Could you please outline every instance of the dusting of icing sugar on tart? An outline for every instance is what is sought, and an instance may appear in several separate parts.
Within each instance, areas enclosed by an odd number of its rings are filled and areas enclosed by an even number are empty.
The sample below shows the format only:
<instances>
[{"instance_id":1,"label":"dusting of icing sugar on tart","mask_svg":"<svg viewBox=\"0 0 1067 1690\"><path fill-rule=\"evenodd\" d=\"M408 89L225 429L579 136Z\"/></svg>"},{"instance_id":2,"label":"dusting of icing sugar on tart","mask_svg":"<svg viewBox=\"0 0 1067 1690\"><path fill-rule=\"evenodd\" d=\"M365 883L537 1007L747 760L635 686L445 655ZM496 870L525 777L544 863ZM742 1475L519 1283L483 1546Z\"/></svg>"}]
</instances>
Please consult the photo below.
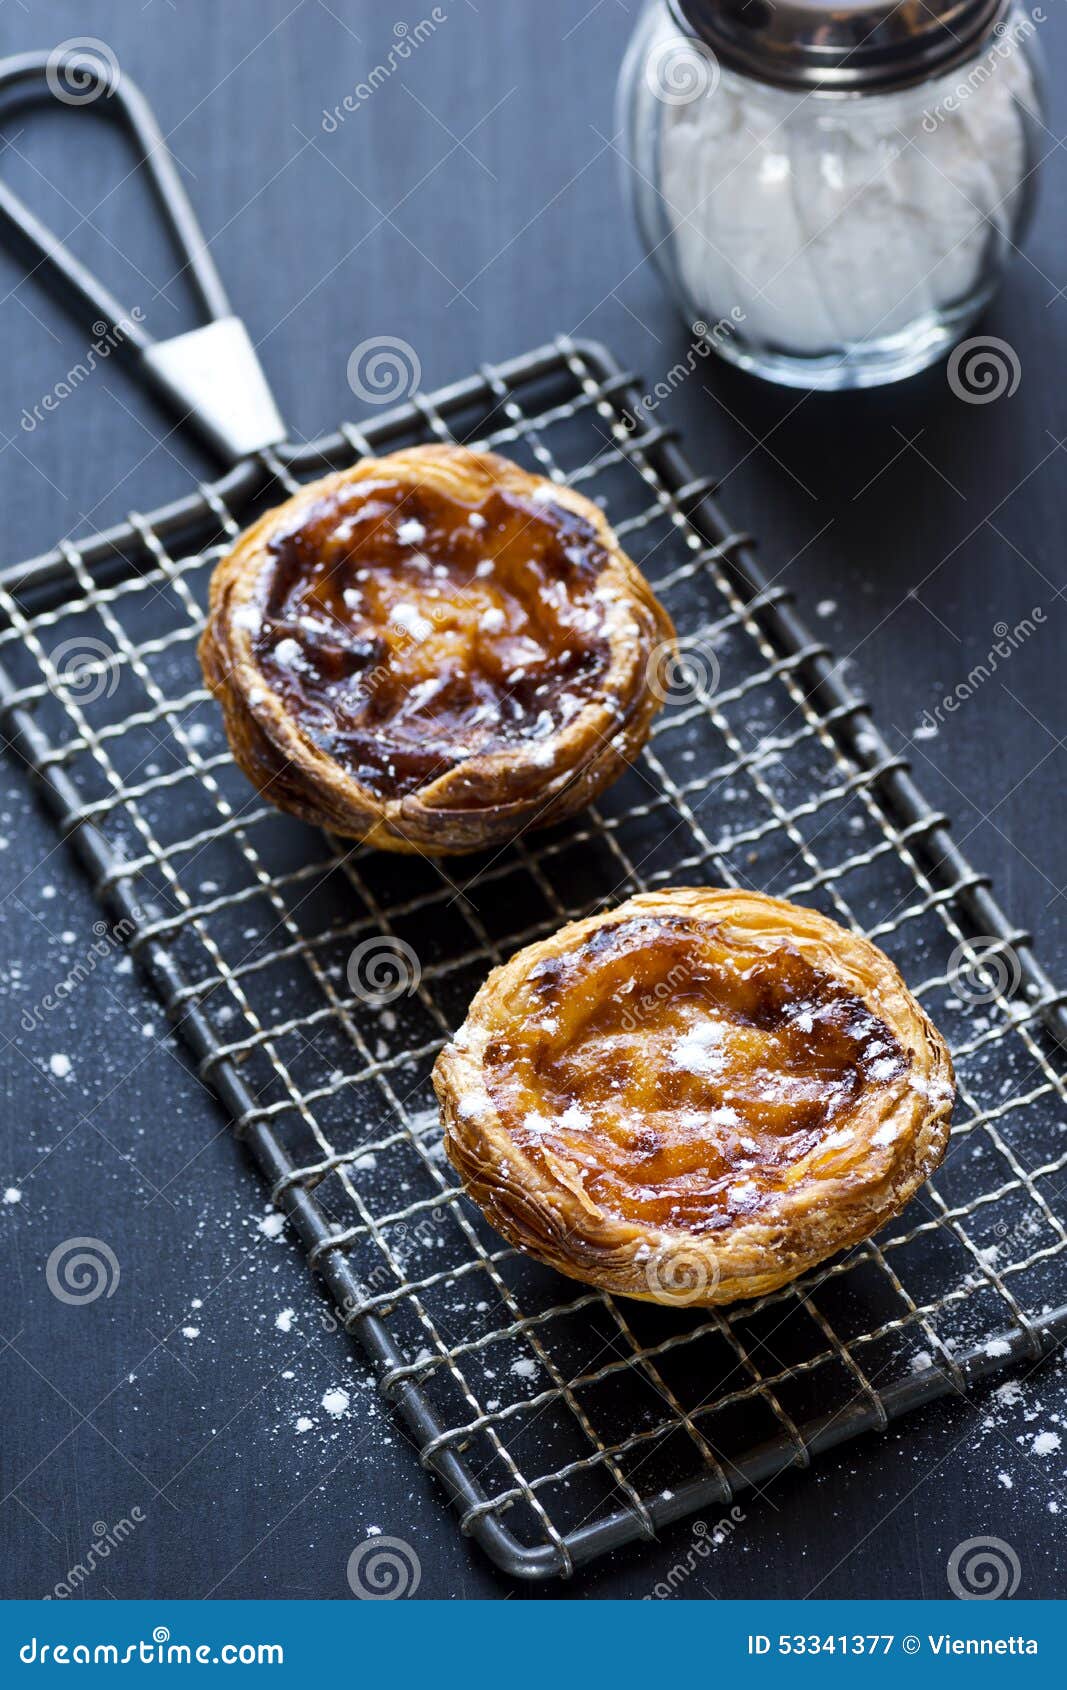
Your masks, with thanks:
<instances>
[{"instance_id":1,"label":"dusting of icing sugar on tart","mask_svg":"<svg viewBox=\"0 0 1067 1690\"><path fill-rule=\"evenodd\" d=\"M240 766L275 804L338 831L391 849L439 855L479 849L571 815L619 774L643 744L659 704L648 683L649 656L674 640L670 620L624 552L599 508L566 486L549 483L492 454L430 445L371 460L308 487L247 530L214 572L209 619L200 647L206 680L223 705L228 736Z\"/></svg>"},{"instance_id":2,"label":"dusting of icing sugar on tart","mask_svg":"<svg viewBox=\"0 0 1067 1690\"><path fill-rule=\"evenodd\" d=\"M681 1248L705 1264L704 1302L759 1294L873 1231L903 1205L944 1154L953 1084L946 1047L881 951L819 915L757 894L698 889L645 895L531 946L489 978L457 1040L441 1054L434 1075L446 1122L446 1151L492 1222L514 1243L573 1276L625 1294L670 1301L669 1286L648 1280L638 1265Z\"/></svg>"}]
</instances>

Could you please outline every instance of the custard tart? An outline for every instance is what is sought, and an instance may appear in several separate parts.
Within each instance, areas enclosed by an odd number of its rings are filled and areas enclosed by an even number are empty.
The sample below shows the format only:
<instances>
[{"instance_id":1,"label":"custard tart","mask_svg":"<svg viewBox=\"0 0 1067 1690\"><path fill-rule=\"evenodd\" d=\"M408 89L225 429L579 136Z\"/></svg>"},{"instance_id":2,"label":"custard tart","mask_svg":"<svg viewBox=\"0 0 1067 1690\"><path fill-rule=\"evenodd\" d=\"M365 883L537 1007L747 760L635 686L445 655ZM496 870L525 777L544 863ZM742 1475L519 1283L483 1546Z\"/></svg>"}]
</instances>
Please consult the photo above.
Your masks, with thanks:
<instances>
[{"instance_id":1,"label":"custard tart","mask_svg":"<svg viewBox=\"0 0 1067 1690\"><path fill-rule=\"evenodd\" d=\"M440 444L399 451L312 483L250 527L215 569L200 656L207 683L222 705L228 738L239 766L271 802L313 823L386 849L439 855L483 849L571 815L592 800L641 751L660 701L654 670L674 649L674 627L597 506L582 496L489 453Z\"/></svg>"},{"instance_id":2,"label":"custard tart","mask_svg":"<svg viewBox=\"0 0 1067 1690\"><path fill-rule=\"evenodd\" d=\"M446 1151L470 1195L505 1239L544 1264L607 1291L662 1303L710 1306L765 1294L876 1231L903 1208L944 1156L955 1090L946 1045L881 950L818 913L752 892L701 888L643 894L526 948L490 975L471 1005L467 1021L438 1058L433 1079L443 1112Z\"/></svg>"}]
</instances>

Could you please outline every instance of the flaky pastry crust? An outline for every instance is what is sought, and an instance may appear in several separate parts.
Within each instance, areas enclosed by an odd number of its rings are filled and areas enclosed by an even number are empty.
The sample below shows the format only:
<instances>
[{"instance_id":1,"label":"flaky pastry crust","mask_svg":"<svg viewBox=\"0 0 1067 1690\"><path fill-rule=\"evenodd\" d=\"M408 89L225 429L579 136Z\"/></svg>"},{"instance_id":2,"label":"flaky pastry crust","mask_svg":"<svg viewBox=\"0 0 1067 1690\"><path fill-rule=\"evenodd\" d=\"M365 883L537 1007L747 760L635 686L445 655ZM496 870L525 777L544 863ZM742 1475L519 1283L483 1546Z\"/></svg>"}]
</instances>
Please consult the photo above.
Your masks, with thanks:
<instances>
[{"instance_id":1,"label":"flaky pastry crust","mask_svg":"<svg viewBox=\"0 0 1067 1690\"><path fill-rule=\"evenodd\" d=\"M702 887L641 895L526 948L489 976L434 1071L448 1155L474 1200L507 1241L564 1274L615 1293L663 1303L709 1306L765 1294L874 1232L903 1208L945 1155L955 1080L946 1045L881 950L814 911L755 893Z\"/></svg>"},{"instance_id":2,"label":"flaky pastry crust","mask_svg":"<svg viewBox=\"0 0 1067 1690\"><path fill-rule=\"evenodd\" d=\"M502 843L525 829L556 823L585 806L640 752L660 700L648 679L674 648L674 627L595 504L496 455L438 444L369 459L309 486L250 526L215 570L200 655L207 684L222 705L228 739L241 768L271 802L311 822L390 850L442 854L468 852Z\"/></svg>"}]
</instances>

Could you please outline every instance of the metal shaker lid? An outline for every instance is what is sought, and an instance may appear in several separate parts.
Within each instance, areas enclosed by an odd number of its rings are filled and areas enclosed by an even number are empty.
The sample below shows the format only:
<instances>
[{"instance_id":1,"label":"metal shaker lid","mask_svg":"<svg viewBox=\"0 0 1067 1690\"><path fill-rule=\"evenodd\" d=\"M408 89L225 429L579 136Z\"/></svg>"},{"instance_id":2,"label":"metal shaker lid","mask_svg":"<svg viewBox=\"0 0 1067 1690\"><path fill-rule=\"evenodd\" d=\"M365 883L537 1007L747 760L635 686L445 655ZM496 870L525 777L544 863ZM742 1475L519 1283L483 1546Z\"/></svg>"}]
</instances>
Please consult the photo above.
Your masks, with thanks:
<instances>
[{"instance_id":1,"label":"metal shaker lid","mask_svg":"<svg viewBox=\"0 0 1067 1690\"><path fill-rule=\"evenodd\" d=\"M1010 10L1011 0L668 0L678 24L709 47L724 66L783 87L856 93L908 86L945 73L974 55L987 35Z\"/></svg>"}]
</instances>

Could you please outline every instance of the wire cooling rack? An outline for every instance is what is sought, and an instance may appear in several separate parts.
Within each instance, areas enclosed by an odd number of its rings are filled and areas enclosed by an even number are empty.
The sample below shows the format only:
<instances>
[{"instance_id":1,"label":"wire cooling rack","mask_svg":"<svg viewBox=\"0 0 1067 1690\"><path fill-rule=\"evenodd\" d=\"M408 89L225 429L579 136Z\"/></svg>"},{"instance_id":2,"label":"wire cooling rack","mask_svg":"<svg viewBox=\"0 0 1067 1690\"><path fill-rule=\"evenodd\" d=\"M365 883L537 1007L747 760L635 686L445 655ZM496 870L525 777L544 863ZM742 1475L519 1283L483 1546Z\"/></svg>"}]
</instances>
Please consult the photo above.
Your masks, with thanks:
<instances>
[{"instance_id":1,"label":"wire cooling rack","mask_svg":"<svg viewBox=\"0 0 1067 1690\"><path fill-rule=\"evenodd\" d=\"M1067 1327L1067 1101L1057 1060L1067 1025L1060 997L916 790L782 590L759 573L750 539L725 525L709 481L695 477L603 348L563 341L307 447L262 454L195 496L6 573L0 584L2 695L9 730L57 818L237 1126L400 1417L470 1533L513 1576L554 1576L736 1493L927 1400L1052 1346ZM628 1303L566 1281L503 1245L459 1190L444 1158L428 1074L490 965L569 918L649 887L703 882L751 885L816 906L883 945L952 1043L960 1104L945 1165L892 1227L794 1285L751 1303L709 1312ZM452 438L493 447L598 499L677 622L693 683L670 699L637 766L575 822L524 838L500 855L440 863L373 853L308 828L265 805L236 771L194 655L213 563L253 511L320 471L386 446ZM348 959L369 941L411 945L422 969L417 989L376 1010L351 985Z\"/></svg>"}]
</instances>

